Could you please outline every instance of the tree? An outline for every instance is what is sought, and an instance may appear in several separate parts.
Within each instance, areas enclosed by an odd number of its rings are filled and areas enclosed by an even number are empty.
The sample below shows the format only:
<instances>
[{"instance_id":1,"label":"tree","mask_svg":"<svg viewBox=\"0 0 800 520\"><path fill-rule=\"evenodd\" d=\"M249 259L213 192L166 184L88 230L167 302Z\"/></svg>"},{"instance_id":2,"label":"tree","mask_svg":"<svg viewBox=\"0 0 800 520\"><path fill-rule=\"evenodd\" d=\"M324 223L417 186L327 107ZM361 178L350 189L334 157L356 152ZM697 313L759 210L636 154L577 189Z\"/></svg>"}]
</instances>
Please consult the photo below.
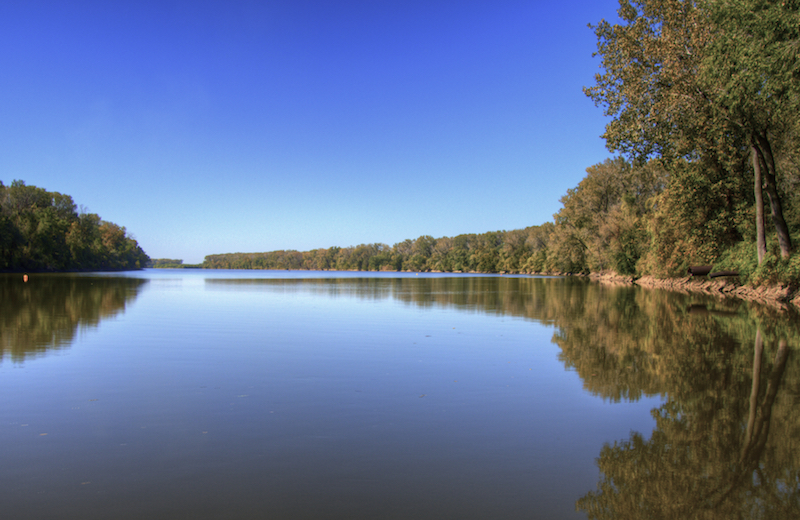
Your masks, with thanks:
<instances>
[{"instance_id":1,"label":"tree","mask_svg":"<svg viewBox=\"0 0 800 520\"><path fill-rule=\"evenodd\" d=\"M695 132L707 124L710 116L704 109L705 103L696 88L696 74L700 67L702 51L707 45L710 37L708 18L693 1L677 0L620 0L619 15L624 24L612 24L604 20L592 27L598 39L598 54L602 57L603 73L595 75L596 85L583 90L597 105L605 105L605 114L613 117L603 135L610 151L619 151L632 158L641 161L653 156L672 158L689 155L696 151Z\"/></svg>"},{"instance_id":2,"label":"tree","mask_svg":"<svg viewBox=\"0 0 800 520\"><path fill-rule=\"evenodd\" d=\"M70 196L27 185L22 180L15 180L8 188L0 182L0 270L47 270L130 269L144 267L149 259L135 241L120 227L115 224L101 221L96 214L77 213L75 204Z\"/></svg>"},{"instance_id":3,"label":"tree","mask_svg":"<svg viewBox=\"0 0 800 520\"><path fill-rule=\"evenodd\" d=\"M800 2L790 0L780 3L757 0L620 0L619 16L624 23L615 25L603 20L595 28L604 73L596 75L596 85L584 90L612 118L603 136L610 150L619 151L639 162L658 155L669 165L677 161L698 161L741 175L747 171L736 167L743 157L752 155L770 202L773 221L783 257L791 255L792 247L777 186L775 143L782 142L795 121L800 100L798 47L800 28L798 13ZM762 185L758 182L753 182L757 202Z\"/></svg>"},{"instance_id":4,"label":"tree","mask_svg":"<svg viewBox=\"0 0 800 520\"><path fill-rule=\"evenodd\" d=\"M700 77L704 95L716 110L718 118L737 126L747 137L752 155L756 177L762 176L763 186L756 180L755 191L765 190L770 203L772 220L776 229L782 257L788 258L792 251L791 237L783 214L782 202L778 192L775 144L784 140L794 128L800 103L800 4L797 0L777 2L765 0L717 0L710 3L710 16L717 30L706 56ZM757 204L760 197L756 194Z\"/></svg>"},{"instance_id":5,"label":"tree","mask_svg":"<svg viewBox=\"0 0 800 520\"><path fill-rule=\"evenodd\" d=\"M620 157L586 168L587 175L576 188L570 190L561 200L563 207L555 216L555 229L549 241L551 255L549 268L556 271L575 272L599 271L612 269L621 274L635 274L637 261L645 251L648 237L644 229L643 218L650 210L649 201L664 189L665 173L657 161L634 166Z\"/></svg>"}]
</instances>

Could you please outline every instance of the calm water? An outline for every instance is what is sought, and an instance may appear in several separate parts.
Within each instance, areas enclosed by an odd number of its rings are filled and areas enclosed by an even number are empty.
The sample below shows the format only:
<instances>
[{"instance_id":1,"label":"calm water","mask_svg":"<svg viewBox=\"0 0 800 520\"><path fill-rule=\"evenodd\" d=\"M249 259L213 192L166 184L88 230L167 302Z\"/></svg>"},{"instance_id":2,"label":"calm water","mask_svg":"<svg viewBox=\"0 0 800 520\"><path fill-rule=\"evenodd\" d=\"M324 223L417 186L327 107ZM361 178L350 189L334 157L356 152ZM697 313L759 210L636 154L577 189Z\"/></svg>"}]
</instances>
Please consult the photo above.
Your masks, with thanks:
<instances>
[{"instance_id":1,"label":"calm water","mask_svg":"<svg viewBox=\"0 0 800 520\"><path fill-rule=\"evenodd\" d=\"M33 275L27 284L20 275L0 275L0 507L8 519L361 519L800 518L800 365L797 316L751 304L558 278L248 271L150 270L122 275Z\"/></svg>"}]
</instances>

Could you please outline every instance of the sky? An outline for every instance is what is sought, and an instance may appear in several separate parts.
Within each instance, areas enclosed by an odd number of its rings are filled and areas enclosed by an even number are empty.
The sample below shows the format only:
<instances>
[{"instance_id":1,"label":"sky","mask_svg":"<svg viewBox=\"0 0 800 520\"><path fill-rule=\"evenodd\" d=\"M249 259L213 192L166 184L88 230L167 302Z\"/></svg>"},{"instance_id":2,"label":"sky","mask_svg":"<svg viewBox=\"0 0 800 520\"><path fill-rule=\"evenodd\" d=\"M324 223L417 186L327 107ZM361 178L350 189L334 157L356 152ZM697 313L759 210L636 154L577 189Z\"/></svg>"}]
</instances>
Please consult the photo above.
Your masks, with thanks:
<instances>
[{"instance_id":1,"label":"sky","mask_svg":"<svg viewBox=\"0 0 800 520\"><path fill-rule=\"evenodd\" d=\"M503 0L223 1L28 1L0 3L0 181L7 185L16 180L72 196L77 205L125 228L151 258L172 258L198 264L208 254L355 246L366 242L391 244L425 235L437 237L523 228L551 221L561 206L559 199L584 178L586 168L612 157L600 136L608 120L582 91L600 70L595 36L587 24L616 19L617 0L575 0L568 2Z\"/></svg>"}]
</instances>

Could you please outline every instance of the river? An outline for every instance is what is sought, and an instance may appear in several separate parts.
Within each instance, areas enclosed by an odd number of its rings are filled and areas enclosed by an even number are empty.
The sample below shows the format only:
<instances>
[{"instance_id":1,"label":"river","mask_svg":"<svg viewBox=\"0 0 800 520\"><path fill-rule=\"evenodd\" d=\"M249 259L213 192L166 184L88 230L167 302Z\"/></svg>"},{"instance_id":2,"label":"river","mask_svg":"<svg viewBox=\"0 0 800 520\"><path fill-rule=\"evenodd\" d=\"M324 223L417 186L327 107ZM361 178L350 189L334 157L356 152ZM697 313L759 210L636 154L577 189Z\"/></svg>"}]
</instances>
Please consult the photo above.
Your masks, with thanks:
<instances>
[{"instance_id":1,"label":"river","mask_svg":"<svg viewBox=\"0 0 800 520\"><path fill-rule=\"evenodd\" d=\"M127 273L52 274L0 275L0 502L6 519L457 519L800 518L800 328L796 315L751 303L556 277L287 271L149 270Z\"/></svg>"}]
</instances>

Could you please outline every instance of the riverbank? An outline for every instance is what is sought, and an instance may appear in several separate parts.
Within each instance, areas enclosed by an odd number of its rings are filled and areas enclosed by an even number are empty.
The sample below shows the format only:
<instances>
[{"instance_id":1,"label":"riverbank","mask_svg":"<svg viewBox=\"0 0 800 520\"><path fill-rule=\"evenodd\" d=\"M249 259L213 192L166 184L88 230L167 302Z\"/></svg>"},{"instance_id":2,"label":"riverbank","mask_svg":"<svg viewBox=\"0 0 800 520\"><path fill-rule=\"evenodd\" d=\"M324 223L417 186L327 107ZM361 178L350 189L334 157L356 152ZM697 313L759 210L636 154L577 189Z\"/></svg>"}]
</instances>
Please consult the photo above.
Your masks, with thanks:
<instances>
[{"instance_id":1,"label":"riverbank","mask_svg":"<svg viewBox=\"0 0 800 520\"><path fill-rule=\"evenodd\" d=\"M741 284L734 278L723 278L709 279L705 277L688 277L660 279L650 276L638 278L631 276L624 276L613 273L592 273L589 278L604 284L627 285L635 284L643 287L663 289L685 293L697 292L735 298L767 304L776 305L792 305L796 310L800 310L800 289L787 286L753 287Z\"/></svg>"}]
</instances>

